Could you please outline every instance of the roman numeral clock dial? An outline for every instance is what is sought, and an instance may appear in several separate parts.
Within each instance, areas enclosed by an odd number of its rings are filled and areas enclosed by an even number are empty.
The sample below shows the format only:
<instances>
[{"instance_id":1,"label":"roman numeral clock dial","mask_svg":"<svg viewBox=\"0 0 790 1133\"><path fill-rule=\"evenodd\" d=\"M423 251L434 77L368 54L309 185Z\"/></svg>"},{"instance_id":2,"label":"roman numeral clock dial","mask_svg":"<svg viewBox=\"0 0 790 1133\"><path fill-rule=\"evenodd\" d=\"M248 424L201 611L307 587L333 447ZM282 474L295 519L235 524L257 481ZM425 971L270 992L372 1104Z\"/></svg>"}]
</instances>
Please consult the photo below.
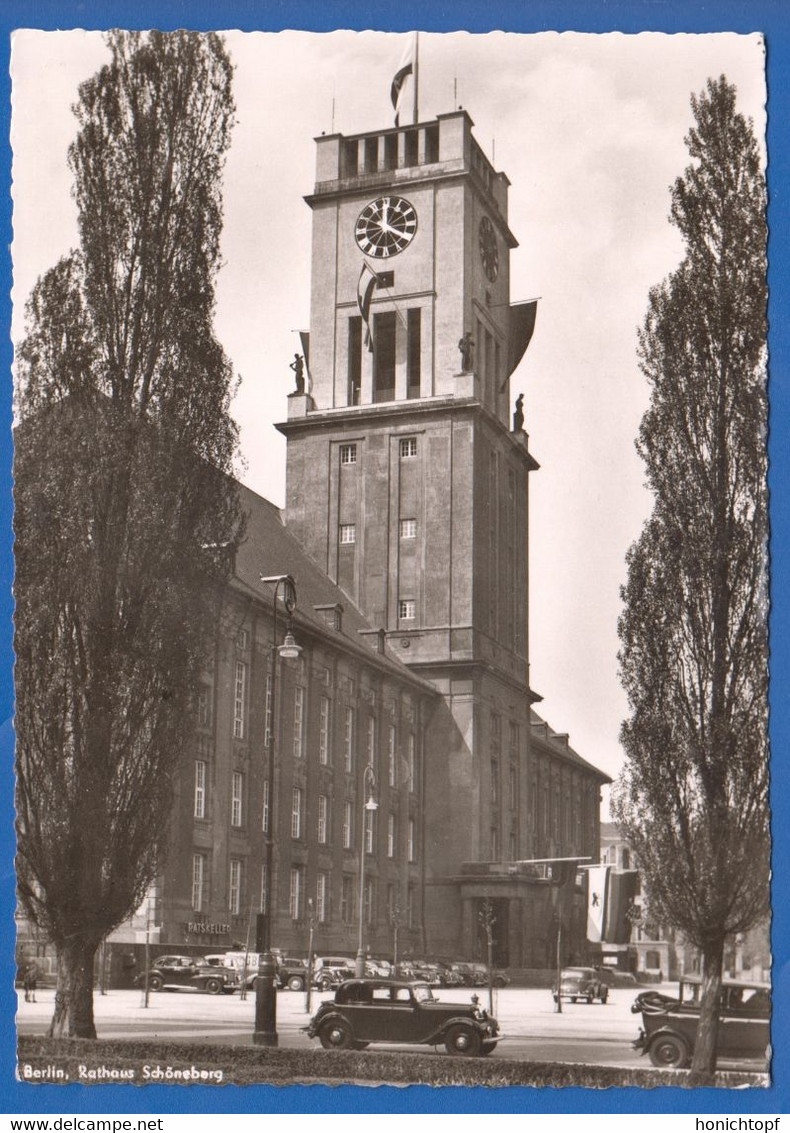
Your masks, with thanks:
<instances>
[{"instance_id":1,"label":"roman numeral clock dial","mask_svg":"<svg viewBox=\"0 0 790 1133\"><path fill-rule=\"evenodd\" d=\"M363 253L368 256L379 259L385 259L401 253L409 244L417 231L417 214L412 204L403 198L390 196L379 198L369 203L361 212L356 222L355 233L356 242Z\"/></svg>"}]
</instances>

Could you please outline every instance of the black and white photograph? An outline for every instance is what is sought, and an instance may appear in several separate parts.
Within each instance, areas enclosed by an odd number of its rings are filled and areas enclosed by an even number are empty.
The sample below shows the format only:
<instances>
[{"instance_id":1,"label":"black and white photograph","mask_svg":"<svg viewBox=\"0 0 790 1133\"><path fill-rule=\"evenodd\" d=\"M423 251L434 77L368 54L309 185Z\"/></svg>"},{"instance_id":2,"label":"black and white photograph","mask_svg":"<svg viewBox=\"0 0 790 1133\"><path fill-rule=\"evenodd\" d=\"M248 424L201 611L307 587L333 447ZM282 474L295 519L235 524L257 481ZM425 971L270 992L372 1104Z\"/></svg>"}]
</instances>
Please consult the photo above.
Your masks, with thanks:
<instances>
[{"instance_id":1,"label":"black and white photograph","mask_svg":"<svg viewBox=\"0 0 790 1133\"><path fill-rule=\"evenodd\" d=\"M768 721L768 456L766 44L763 34L430 32L48 31L19 27L11 43L13 244L17 1079L28 1086L324 1084L765 1089L771 1085L771 853Z\"/></svg>"}]
</instances>

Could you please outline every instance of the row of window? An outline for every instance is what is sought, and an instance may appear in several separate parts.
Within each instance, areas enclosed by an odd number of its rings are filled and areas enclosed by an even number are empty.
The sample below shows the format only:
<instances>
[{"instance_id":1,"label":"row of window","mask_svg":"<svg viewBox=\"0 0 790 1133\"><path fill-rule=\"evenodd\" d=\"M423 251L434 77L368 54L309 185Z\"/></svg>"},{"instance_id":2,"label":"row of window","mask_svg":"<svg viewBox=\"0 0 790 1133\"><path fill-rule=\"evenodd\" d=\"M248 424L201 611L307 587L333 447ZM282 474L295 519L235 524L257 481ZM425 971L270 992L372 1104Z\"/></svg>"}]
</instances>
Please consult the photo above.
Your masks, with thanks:
<instances>
[{"instance_id":1,"label":"row of window","mask_svg":"<svg viewBox=\"0 0 790 1133\"><path fill-rule=\"evenodd\" d=\"M399 452L401 459L407 459L414 458L418 455L417 437L402 437L399 443ZM357 463L357 443L344 443L339 446L340 465L351 465Z\"/></svg>"},{"instance_id":2,"label":"row of window","mask_svg":"<svg viewBox=\"0 0 790 1133\"><path fill-rule=\"evenodd\" d=\"M204 912L208 904L208 853L195 851L192 860L192 891L191 902L194 913ZM292 920L300 920L305 914L305 870L303 866L292 866L289 872L289 914ZM331 918L331 874L327 871L317 871L315 896L311 909L318 923L327 923ZM229 864L228 909L233 916L242 913L244 859L231 857ZM353 924L357 918L356 895L358 884L355 874L343 874L341 880L340 903L340 921L345 924ZM365 882L364 903L364 918L367 925L375 922L378 886L376 877L368 877ZM389 883L386 892L386 911L389 922L400 921L401 913L398 903L396 885ZM407 885L405 925L411 929L414 919L414 885ZM264 909L267 905L268 877L263 867L259 908Z\"/></svg>"},{"instance_id":3,"label":"row of window","mask_svg":"<svg viewBox=\"0 0 790 1133\"><path fill-rule=\"evenodd\" d=\"M194 818L205 819L207 813L206 762L198 759L195 763L194 803ZM231 827L241 827L244 822L244 773L233 772L231 782ZM291 827L291 838L302 839L303 833L304 789L296 786L292 788ZM317 840L321 845L330 842L330 797L319 793L317 812ZM347 849L353 847L353 802L347 799L344 804L342 831L342 846ZM396 857L396 814L389 811L387 831L387 857ZM265 834L269 832L270 810L270 798L269 781L265 780L263 786L262 815L262 828ZM415 823L411 817L408 821L407 855L410 862L415 860ZM375 813L369 813L369 820L365 836L367 852L373 853ZM394 753L390 760L390 782L394 785L396 770Z\"/></svg>"},{"instance_id":4,"label":"row of window","mask_svg":"<svg viewBox=\"0 0 790 1133\"><path fill-rule=\"evenodd\" d=\"M233 730L234 738L244 739L246 734L247 696L247 664L237 660L235 670L234 725ZM292 745L294 757L302 759L305 755L305 687L297 684L294 688L294 704ZM322 695L319 705L318 761L327 767L331 762L331 699ZM345 706L343 718L342 756L344 771L352 774L354 767L355 711L353 707ZM398 784L397 767L397 731L394 725L388 725L388 782L394 788ZM410 733L407 741L406 772L410 793L416 791L416 755L414 734ZM376 718L369 715L367 725L366 748L367 763L375 769L376 731ZM267 676L265 708L265 746L271 742L272 717L273 710L271 676ZM400 617L415 618L415 604L412 599L399 602Z\"/></svg>"},{"instance_id":5,"label":"row of window","mask_svg":"<svg viewBox=\"0 0 790 1133\"><path fill-rule=\"evenodd\" d=\"M291 839L301 839L303 835L305 792L303 788L294 786L292 790L291 803ZM331 842L330 819L331 810L329 797L319 793L317 812L317 840L320 845ZM351 849L354 845L354 833L353 824L354 804L352 800L345 800L343 805L342 842L343 849ZM364 843L367 854L373 854L376 838L375 832L377 812L364 810ZM387 858L397 857L397 813L389 812L387 816ZM416 859L416 821L410 817L407 823L407 860L413 863ZM268 780L265 784L264 811L263 820L264 832L268 832L269 813L268 798Z\"/></svg>"},{"instance_id":6,"label":"row of window","mask_svg":"<svg viewBox=\"0 0 790 1133\"><path fill-rule=\"evenodd\" d=\"M403 540L417 539L417 522L416 518L404 518L399 521L399 537ZM339 541L341 545L351 545L356 543L356 524L350 523L339 524Z\"/></svg>"}]
</instances>

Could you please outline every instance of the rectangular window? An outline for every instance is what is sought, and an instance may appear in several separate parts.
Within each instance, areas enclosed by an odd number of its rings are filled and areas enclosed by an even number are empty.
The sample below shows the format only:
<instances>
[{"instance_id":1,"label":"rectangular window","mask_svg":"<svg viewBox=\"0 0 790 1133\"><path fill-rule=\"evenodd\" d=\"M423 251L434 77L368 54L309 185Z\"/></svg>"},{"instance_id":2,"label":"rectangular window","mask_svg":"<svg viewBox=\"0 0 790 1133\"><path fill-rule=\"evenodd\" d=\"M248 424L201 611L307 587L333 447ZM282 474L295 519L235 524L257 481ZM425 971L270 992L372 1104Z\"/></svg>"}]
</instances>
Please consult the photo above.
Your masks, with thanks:
<instances>
[{"instance_id":1,"label":"rectangular window","mask_svg":"<svg viewBox=\"0 0 790 1133\"><path fill-rule=\"evenodd\" d=\"M197 705L197 718L199 727L204 728L210 728L212 717L211 706L211 689L206 685L201 685L198 690Z\"/></svg>"},{"instance_id":2,"label":"rectangular window","mask_svg":"<svg viewBox=\"0 0 790 1133\"><path fill-rule=\"evenodd\" d=\"M352 845L352 838L353 834L352 825L353 806L351 801L346 800L344 804L342 836L342 844L344 849L349 849Z\"/></svg>"},{"instance_id":3,"label":"rectangular window","mask_svg":"<svg viewBox=\"0 0 790 1133\"><path fill-rule=\"evenodd\" d=\"M194 808L194 817L197 819L204 819L206 815L206 762L198 759L195 763Z\"/></svg>"},{"instance_id":4,"label":"rectangular window","mask_svg":"<svg viewBox=\"0 0 790 1133\"><path fill-rule=\"evenodd\" d=\"M415 913L414 886L410 884L407 889L406 925L410 929L414 928Z\"/></svg>"},{"instance_id":5,"label":"rectangular window","mask_svg":"<svg viewBox=\"0 0 790 1133\"><path fill-rule=\"evenodd\" d=\"M235 771L232 776L231 809L231 825L235 827L240 827L242 823L243 774Z\"/></svg>"},{"instance_id":6,"label":"rectangular window","mask_svg":"<svg viewBox=\"0 0 790 1133\"><path fill-rule=\"evenodd\" d=\"M242 651L246 651L248 647L248 632L246 628L239 630L237 637L237 648Z\"/></svg>"},{"instance_id":7,"label":"rectangular window","mask_svg":"<svg viewBox=\"0 0 790 1133\"><path fill-rule=\"evenodd\" d=\"M410 308L407 313L407 397L411 399L420 397L421 363L421 308Z\"/></svg>"},{"instance_id":8,"label":"rectangular window","mask_svg":"<svg viewBox=\"0 0 790 1133\"><path fill-rule=\"evenodd\" d=\"M388 858L394 858L396 850L396 818L395 814L391 812L388 816L387 833L387 854Z\"/></svg>"},{"instance_id":9,"label":"rectangular window","mask_svg":"<svg viewBox=\"0 0 790 1133\"><path fill-rule=\"evenodd\" d=\"M407 754L408 776L409 792L413 794L416 790L416 744L414 734L410 734L408 738L408 749Z\"/></svg>"},{"instance_id":10,"label":"rectangular window","mask_svg":"<svg viewBox=\"0 0 790 1133\"><path fill-rule=\"evenodd\" d=\"M349 465L356 464L357 460L357 448L356 444L342 444L339 446L340 452L340 461L341 465Z\"/></svg>"},{"instance_id":11,"label":"rectangular window","mask_svg":"<svg viewBox=\"0 0 790 1133\"><path fill-rule=\"evenodd\" d=\"M372 926L375 915L375 880L372 878L366 878L365 884L364 905L364 921L367 926Z\"/></svg>"},{"instance_id":12,"label":"rectangular window","mask_svg":"<svg viewBox=\"0 0 790 1133\"><path fill-rule=\"evenodd\" d=\"M408 823L408 861L413 863L416 859L415 832L415 821L413 818L409 818Z\"/></svg>"},{"instance_id":13,"label":"rectangular window","mask_svg":"<svg viewBox=\"0 0 790 1133\"><path fill-rule=\"evenodd\" d=\"M265 697L265 721L264 746L268 749L271 742L272 734L273 712L272 689L272 678L270 673L266 676Z\"/></svg>"},{"instance_id":14,"label":"rectangular window","mask_svg":"<svg viewBox=\"0 0 790 1133\"><path fill-rule=\"evenodd\" d=\"M293 752L295 758L302 758L304 747L304 713L305 691L302 686L296 685L294 691L294 716L293 739Z\"/></svg>"},{"instance_id":15,"label":"rectangular window","mask_svg":"<svg viewBox=\"0 0 790 1133\"><path fill-rule=\"evenodd\" d=\"M397 780L397 747L396 728L390 724L388 732L388 782L390 787L395 787Z\"/></svg>"},{"instance_id":16,"label":"rectangular window","mask_svg":"<svg viewBox=\"0 0 790 1133\"><path fill-rule=\"evenodd\" d=\"M417 456L417 437L405 437L400 440L400 458L412 458Z\"/></svg>"},{"instance_id":17,"label":"rectangular window","mask_svg":"<svg viewBox=\"0 0 790 1133\"><path fill-rule=\"evenodd\" d=\"M400 520L399 533L401 539L415 539L417 532L417 522L416 518L404 518Z\"/></svg>"},{"instance_id":18,"label":"rectangular window","mask_svg":"<svg viewBox=\"0 0 790 1133\"><path fill-rule=\"evenodd\" d=\"M192 909L196 912L202 912L204 905L204 890L206 855L202 853L194 853L193 858L192 887Z\"/></svg>"},{"instance_id":19,"label":"rectangular window","mask_svg":"<svg viewBox=\"0 0 790 1133\"><path fill-rule=\"evenodd\" d=\"M367 762L370 767L375 768L375 718L371 715L368 719L367 744Z\"/></svg>"},{"instance_id":20,"label":"rectangular window","mask_svg":"<svg viewBox=\"0 0 790 1133\"><path fill-rule=\"evenodd\" d=\"M323 696L320 698L319 731L319 763L323 765L327 765L330 759L329 750L330 728L330 703L327 697Z\"/></svg>"},{"instance_id":21,"label":"rectangular window","mask_svg":"<svg viewBox=\"0 0 790 1133\"><path fill-rule=\"evenodd\" d=\"M302 885L301 869L298 867L292 867L290 873L289 913L292 920L298 920L301 915Z\"/></svg>"},{"instance_id":22,"label":"rectangular window","mask_svg":"<svg viewBox=\"0 0 790 1133\"><path fill-rule=\"evenodd\" d=\"M350 875L343 875L341 885L341 905L340 910L341 920L343 924L349 924L353 922L354 906L354 877Z\"/></svg>"},{"instance_id":23,"label":"rectangular window","mask_svg":"<svg viewBox=\"0 0 790 1133\"><path fill-rule=\"evenodd\" d=\"M495 760L491 760L491 775L490 792L492 805L496 805L499 800L499 763Z\"/></svg>"},{"instance_id":24,"label":"rectangular window","mask_svg":"<svg viewBox=\"0 0 790 1133\"><path fill-rule=\"evenodd\" d=\"M262 816L262 829L264 833L269 833L270 813L270 785L268 780L264 780L263 785Z\"/></svg>"},{"instance_id":25,"label":"rectangular window","mask_svg":"<svg viewBox=\"0 0 790 1133\"><path fill-rule=\"evenodd\" d=\"M396 886L393 884L388 884L387 889L387 914L390 924L393 926L397 918L397 907Z\"/></svg>"},{"instance_id":26,"label":"rectangular window","mask_svg":"<svg viewBox=\"0 0 790 1133\"><path fill-rule=\"evenodd\" d=\"M241 889L242 863L240 859L234 858L230 858L230 865L229 892L229 910L231 914L239 915L241 907Z\"/></svg>"},{"instance_id":27,"label":"rectangular window","mask_svg":"<svg viewBox=\"0 0 790 1133\"><path fill-rule=\"evenodd\" d=\"M415 600L409 599L400 599L398 605L398 617L402 620L412 620L415 618L416 608Z\"/></svg>"},{"instance_id":28,"label":"rectangular window","mask_svg":"<svg viewBox=\"0 0 790 1133\"><path fill-rule=\"evenodd\" d=\"M352 406L360 403L361 395L362 347L362 320L360 315L349 317L348 330L348 360L347 379L348 383L347 400L348 405Z\"/></svg>"},{"instance_id":29,"label":"rectangular window","mask_svg":"<svg viewBox=\"0 0 790 1133\"><path fill-rule=\"evenodd\" d=\"M374 344L373 361L373 401L378 403L395 400L396 321L396 312L387 312L373 315L373 340Z\"/></svg>"},{"instance_id":30,"label":"rectangular window","mask_svg":"<svg viewBox=\"0 0 790 1133\"><path fill-rule=\"evenodd\" d=\"M328 874L325 872L318 872L316 879L316 920L320 923L325 923L328 919Z\"/></svg>"},{"instance_id":31,"label":"rectangular window","mask_svg":"<svg viewBox=\"0 0 790 1133\"><path fill-rule=\"evenodd\" d=\"M324 795L318 795L318 821L317 830L318 842L321 844L326 844L328 840L328 797Z\"/></svg>"},{"instance_id":32,"label":"rectangular window","mask_svg":"<svg viewBox=\"0 0 790 1133\"><path fill-rule=\"evenodd\" d=\"M301 788L295 787L292 790L291 838L299 839L301 835L302 792Z\"/></svg>"},{"instance_id":33,"label":"rectangular window","mask_svg":"<svg viewBox=\"0 0 790 1133\"><path fill-rule=\"evenodd\" d=\"M354 544L356 540L356 529L355 524L340 524L340 536L339 541L341 545L345 545Z\"/></svg>"},{"instance_id":34,"label":"rectangular window","mask_svg":"<svg viewBox=\"0 0 790 1133\"><path fill-rule=\"evenodd\" d=\"M351 773L353 769L353 736L354 710L350 707L345 708L344 731L344 768L347 773Z\"/></svg>"},{"instance_id":35,"label":"rectangular window","mask_svg":"<svg viewBox=\"0 0 790 1133\"><path fill-rule=\"evenodd\" d=\"M364 810L365 822L365 847L368 854L374 853L374 833L375 811Z\"/></svg>"},{"instance_id":36,"label":"rectangular window","mask_svg":"<svg viewBox=\"0 0 790 1133\"><path fill-rule=\"evenodd\" d=\"M517 805L517 770L515 765L511 764L509 768L509 803L511 809L516 809Z\"/></svg>"},{"instance_id":37,"label":"rectangular window","mask_svg":"<svg viewBox=\"0 0 790 1133\"><path fill-rule=\"evenodd\" d=\"M247 667L244 662L237 661L235 668L234 699L234 719L233 732L234 738L243 739L245 734L246 696Z\"/></svg>"}]
</instances>

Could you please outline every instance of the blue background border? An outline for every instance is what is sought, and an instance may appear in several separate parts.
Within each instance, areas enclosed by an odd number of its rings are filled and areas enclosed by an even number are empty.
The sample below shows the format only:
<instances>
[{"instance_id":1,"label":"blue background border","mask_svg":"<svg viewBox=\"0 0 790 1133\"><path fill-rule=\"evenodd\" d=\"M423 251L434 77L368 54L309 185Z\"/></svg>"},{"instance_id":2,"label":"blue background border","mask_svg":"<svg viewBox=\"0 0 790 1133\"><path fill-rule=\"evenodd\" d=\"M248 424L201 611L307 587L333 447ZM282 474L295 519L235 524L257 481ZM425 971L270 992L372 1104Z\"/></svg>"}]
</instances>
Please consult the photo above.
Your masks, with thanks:
<instances>
[{"instance_id":1,"label":"blue background border","mask_svg":"<svg viewBox=\"0 0 790 1133\"><path fill-rule=\"evenodd\" d=\"M790 452L786 438L790 411L787 374L788 320L780 321L780 312L790 307L788 279L790 116L788 73L790 62L790 6L783 0L556 0L456 0L452 5L400 0L398 6L337 0L322 3L242 0L105 0L101 3L11 0L0 12L0 302L3 329L0 344L0 658L0 876L0 1112L139 1113L285 1112L570 1113L597 1112L756 1113L789 1112L790 1088L787 1082L790 992L788 968L789 910L781 895L789 849L782 815L789 784L785 755L788 737L788 660L788 596L782 582L788 545L788 479ZM14 28L106 28L110 26L209 29L214 27L277 31L286 28L327 31L340 27L400 31L416 27L432 31L563 31L764 32L766 37L769 97L769 210L772 580L771 640L774 837L774 1085L767 1091L609 1089L605 1091L460 1088L249 1087L231 1090L207 1087L127 1086L35 1088L15 1082L13 874L11 599L11 345L10 341L11 225L10 78L10 34Z\"/></svg>"}]
</instances>

